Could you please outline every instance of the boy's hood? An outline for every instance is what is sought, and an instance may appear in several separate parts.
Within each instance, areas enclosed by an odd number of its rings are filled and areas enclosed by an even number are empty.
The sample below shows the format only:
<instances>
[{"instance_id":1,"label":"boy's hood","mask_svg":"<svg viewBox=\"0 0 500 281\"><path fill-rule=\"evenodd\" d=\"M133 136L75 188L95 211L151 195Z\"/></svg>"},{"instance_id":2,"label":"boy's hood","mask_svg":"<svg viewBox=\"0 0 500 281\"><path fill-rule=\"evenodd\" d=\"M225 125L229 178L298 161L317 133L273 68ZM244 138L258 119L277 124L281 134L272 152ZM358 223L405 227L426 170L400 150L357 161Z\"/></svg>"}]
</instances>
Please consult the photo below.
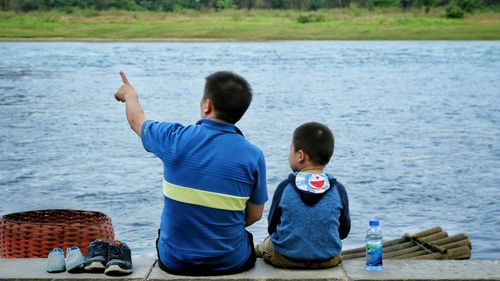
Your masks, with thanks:
<instances>
[{"instance_id":1,"label":"boy's hood","mask_svg":"<svg viewBox=\"0 0 500 281\"><path fill-rule=\"evenodd\" d=\"M298 172L300 173L291 173L289 176L289 182L293 187L300 195L302 201L308 206L312 206L319 202L322 197L331 189L332 189L337 179L329 178L326 173L322 173L318 174L310 173Z\"/></svg>"}]
</instances>

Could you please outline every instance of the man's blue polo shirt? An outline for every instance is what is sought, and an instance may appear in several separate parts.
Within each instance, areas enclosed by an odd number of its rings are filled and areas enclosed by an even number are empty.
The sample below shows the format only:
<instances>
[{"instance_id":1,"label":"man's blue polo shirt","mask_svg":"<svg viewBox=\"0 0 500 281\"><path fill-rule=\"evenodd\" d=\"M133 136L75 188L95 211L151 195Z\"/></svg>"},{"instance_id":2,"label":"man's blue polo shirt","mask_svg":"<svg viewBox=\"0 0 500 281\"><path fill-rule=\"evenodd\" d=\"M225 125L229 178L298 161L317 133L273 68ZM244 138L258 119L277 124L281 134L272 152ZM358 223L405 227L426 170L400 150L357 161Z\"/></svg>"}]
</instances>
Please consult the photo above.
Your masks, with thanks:
<instances>
[{"instance_id":1,"label":"man's blue polo shirt","mask_svg":"<svg viewBox=\"0 0 500 281\"><path fill-rule=\"evenodd\" d=\"M190 268L205 268L216 271L236 269L244 265L250 255L249 243L245 228L245 208L247 199L254 204L261 205L267 201L266 173L264 156L260 149L246 140L240 130L234 125L201 118L195 125L184 126L177 123L157 122L149 120L142 125L141 137L144 148L157 156L163 161L164 167L163 192L164 196L164 206L160 225L161 233L158 243L159 259L169 270L186 270Z\"/></svg>"}]
</instances>

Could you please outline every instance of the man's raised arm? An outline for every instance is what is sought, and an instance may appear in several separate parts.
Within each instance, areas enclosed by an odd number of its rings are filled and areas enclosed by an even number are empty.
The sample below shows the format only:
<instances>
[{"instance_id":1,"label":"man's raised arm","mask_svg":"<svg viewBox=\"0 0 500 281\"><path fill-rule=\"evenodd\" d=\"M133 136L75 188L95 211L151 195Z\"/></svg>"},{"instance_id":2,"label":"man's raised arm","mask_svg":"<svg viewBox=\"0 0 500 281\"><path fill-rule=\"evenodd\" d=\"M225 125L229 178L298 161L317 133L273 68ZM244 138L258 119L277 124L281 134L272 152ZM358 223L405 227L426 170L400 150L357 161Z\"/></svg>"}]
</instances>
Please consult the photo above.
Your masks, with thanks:
<instances>
[{"instance_id":1,"label":"man's raised arm","mask_svg":"<svg viewBox=\"0 0 500 281\"><path fill-rule=\"evenodd\" d=\"M133 131L140 137L141 135L141 130L143 123L148 119L145 115L139 102L138 95L135 90L129 82L124 72L120 71L120 74L123 84L118 90L115 94L115 100L123 102L126 104L126 113L127 119Z\"/></svg>"}]
</instances>

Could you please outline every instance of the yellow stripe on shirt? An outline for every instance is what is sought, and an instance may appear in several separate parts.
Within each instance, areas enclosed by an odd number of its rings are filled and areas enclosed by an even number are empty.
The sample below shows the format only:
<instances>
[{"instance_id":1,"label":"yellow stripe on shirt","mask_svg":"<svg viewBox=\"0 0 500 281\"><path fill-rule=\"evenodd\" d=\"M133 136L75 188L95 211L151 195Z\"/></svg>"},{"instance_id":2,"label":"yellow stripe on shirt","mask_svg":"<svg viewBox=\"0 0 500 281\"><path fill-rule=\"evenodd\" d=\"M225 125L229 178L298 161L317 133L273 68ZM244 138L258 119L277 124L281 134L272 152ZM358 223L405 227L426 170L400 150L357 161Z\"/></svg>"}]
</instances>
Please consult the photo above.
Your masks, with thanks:
<instances>
[{"instance_id":1,"label":"yellow stripe on shirt","mask_svg":"<svg viewBox=\"0 0 500 281\"><path fill-rule=\"evenodd\" d=\"M207 191L175 185L164 180L163 185L163 194L168 198L176 201L217 209L233 211L241 211L245 210L246 202L250 197L242 197Z\"/></svg>"}]
</instances>

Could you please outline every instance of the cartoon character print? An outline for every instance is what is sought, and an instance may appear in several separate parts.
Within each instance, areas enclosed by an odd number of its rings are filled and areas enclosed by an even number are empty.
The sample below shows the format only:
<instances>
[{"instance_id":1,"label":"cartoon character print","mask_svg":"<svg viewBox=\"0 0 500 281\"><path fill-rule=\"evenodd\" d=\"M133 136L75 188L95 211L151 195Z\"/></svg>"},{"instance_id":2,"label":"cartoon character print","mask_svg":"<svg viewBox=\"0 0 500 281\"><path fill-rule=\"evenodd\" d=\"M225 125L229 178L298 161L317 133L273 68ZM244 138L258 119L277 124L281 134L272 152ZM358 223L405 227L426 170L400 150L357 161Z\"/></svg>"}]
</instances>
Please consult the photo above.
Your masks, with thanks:
<instances>
[{"instance_id":1,"label":"cartoon character print","mask_svg":"<svg viewBox=\"0 0 500 281\"><path fill-rule=\"evenodd\" d=\"M323 193L328 190L330 186L327 175L323 173L319 174L307 173L299 172L296 177L296 186L300 189L308 192L315 193Z\"/></svg>"}]
</instances>

